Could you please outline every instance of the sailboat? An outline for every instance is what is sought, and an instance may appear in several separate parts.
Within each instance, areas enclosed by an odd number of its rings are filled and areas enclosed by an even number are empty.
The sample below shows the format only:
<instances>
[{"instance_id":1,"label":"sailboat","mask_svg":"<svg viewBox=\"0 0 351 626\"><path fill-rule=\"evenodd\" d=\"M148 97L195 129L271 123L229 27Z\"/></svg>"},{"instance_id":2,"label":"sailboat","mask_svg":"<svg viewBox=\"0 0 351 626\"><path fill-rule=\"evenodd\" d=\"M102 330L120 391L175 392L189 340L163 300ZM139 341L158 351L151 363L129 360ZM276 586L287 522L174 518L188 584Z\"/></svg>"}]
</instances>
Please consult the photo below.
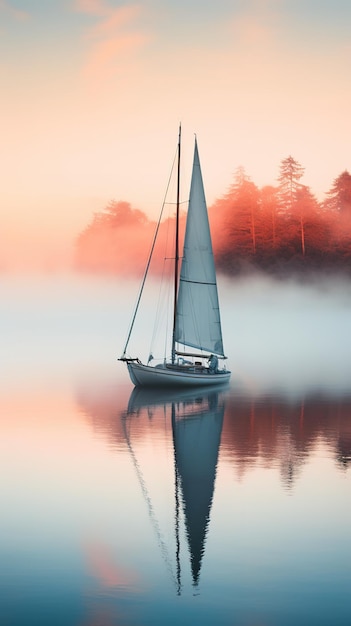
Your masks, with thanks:
<instances>
[{"instance_id":1,"label":"sailboat","mask_svg":"<svg viewBox=\"0 0 351 626\"><path fill-rule=\"evenodd\" d=\"M206 202L196 137L195 142L192 173L183 252L180 257L179 242L180 172L181 140L181 128L180 126L177 150L177 184L176 225L174 259L174 279L173 323L170 359L164 358L162 363L153 363L152 354L147 363L143 363L139 357L128 356L127 350L150 263L150 255L123 353L119 360L126 362L131 380L135 386L158 387L171 387L206 386L229 382L231 372L219 364L220 360L228 358L224 354L216 275Z\"/></svg>"}]
</instances>

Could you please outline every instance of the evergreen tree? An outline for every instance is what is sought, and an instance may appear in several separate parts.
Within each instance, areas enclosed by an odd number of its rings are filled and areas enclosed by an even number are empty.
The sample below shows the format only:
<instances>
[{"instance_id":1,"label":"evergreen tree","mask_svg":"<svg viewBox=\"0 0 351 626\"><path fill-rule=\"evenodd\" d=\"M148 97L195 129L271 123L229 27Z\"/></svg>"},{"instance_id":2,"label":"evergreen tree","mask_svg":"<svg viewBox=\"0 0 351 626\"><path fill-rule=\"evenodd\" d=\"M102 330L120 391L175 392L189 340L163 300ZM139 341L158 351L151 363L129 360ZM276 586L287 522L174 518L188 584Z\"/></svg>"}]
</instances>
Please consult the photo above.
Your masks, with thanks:
<instances>
[{"instance_id":1,"label":"evergreen tree","mask_svg":"<svg viewBox=\"0 0 351 626\"><path fill-rule=\"evenodd\" d=\"M246 174L244 168L240 167L235 173L234 182L227 197L229 212L227 209L227 226L229 234L230 246L233 250L234 254L239 253L243 256L249 256L256 253L257 241L257 219L259 192L257 187Z\"/></svg>"},{"instance_id":2,"label":"evergreen tree","mask_svg":"<svg viewBox=\"0 0 351 626\"><path fill-rule=\"evenodd\" d=\"M281 161L280 168L280 174L278 178L279 185L278 189L278 193L280 209L287 212L291 211L297 198L297 194L301 187L300 180L304 173L304 169L291 155Z\"/></svg>"},{"instance_id":3,"label":"evergreen tree","mask_svg":"<svg viewBox=\"0 0 351 626\"><path fill-rule=\"evenodd\" d=\"M301 252L304 257L306 254L306 241L308 238L308 244L311 240L311 248L312 246L312 240L316 240L313 234L313 225L317 223L317 219L319 206L316 199L307 186L301 185L296 194L296 199L293 211L293 216L295 219L298 226L299 236L301 247Z\"/></svg>"},{"instance_id":4,"label":"evergreen tree","mask_svg":"<svg viewBox=\"0 0 351 626\"><path fill-rule=\"evenodd\" d=\"M335 179L332 188L327 193L327 197L323 205L325 209L344 214L351 215L351 175L346 169Z\"/></svg>"},{"instance_id":5,"label":"evergreen tree","mask_svg":"<svg viewBox=\"0 0 351 626\"><path fill-rule=\"evenodd\" d=\"M260 203L262 216L263 234L265 248L269 248L275 249L277 245L277 240L278 232L277 234L278 216L278 203L277 190L275 187L266 185L260 191Z\"/></svg>"},{"instance_id":6,"label":"evergreen tree","mask_svg":"<svg viewBox=\"0 0 351 626\"><path fill-rule=\"evenodd\" d=\"M143 212L137 209L133 209L128 202L120 201L112 201L102 211L95 213L91 222L77 238L75 250L75 266L80 269L92 271L100 271L122 273L140 273L145 265L146 249L150 242L154 226Z\"/></svg>"},{"instance_id":7,"label":"evergreen tree","mask_svg":"<svg viewBox=\"0 0 351 626\"><path fill-rule=\"evenodd\" d=\"M100 214L99 219L104 226L111 228L119 228L127 226L129 227L138 226L143 226L147 224L148 220L145 214L141 211L137 209L133 209L129 203L124 201L111 201Z\"/></svg>"}]
</instances>

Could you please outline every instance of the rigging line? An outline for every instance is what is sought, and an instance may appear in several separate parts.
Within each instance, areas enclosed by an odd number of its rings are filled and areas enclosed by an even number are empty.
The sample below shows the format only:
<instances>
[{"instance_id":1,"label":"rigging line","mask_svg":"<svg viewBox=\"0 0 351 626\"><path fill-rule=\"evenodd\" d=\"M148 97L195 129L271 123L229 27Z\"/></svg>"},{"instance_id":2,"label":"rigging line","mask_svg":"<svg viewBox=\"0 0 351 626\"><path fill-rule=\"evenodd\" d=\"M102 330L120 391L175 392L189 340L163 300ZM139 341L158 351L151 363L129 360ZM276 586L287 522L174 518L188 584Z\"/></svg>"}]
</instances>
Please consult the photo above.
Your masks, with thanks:
<instances>
[{"instance_id":1,"label":"rigging line","mask_svg":"<svg viewBox=\"0 0 351 626\"><path fill-rule=\"evenodd\" d=\"M182 200L184 201L179 201L179 205L184 204L186 204L190 201L188 200ZM176 202L168 202L165 204L169 205L173 205L177 206L178 203Z\"/></svg>"},{"instance_id":2,"label":"rigging line","mask_svg":"<svg viewBox=\"0 0 351 626\"><path fill-rule=\"evenodd\" d=\"M166 327L165 329L166 331L164 335L163 356L163 360L166 361L168 345L167 344L168 333L169 323L170 300L170 290L167 291L166 306L166 315L165 313L166 321Z\"/></svg>"},{"instance_id":3,"label":"rigging line","mask_svg":"<svg viewBox=\"0 0 351 626\"><path fill-rule=\"evenodd\" d=\"M174 280L174 291L173 314L172 345L171 343L171 361L173 365L175 362L176 328L177 314L177 303L179 280L179 226L180 194L180 171L181 149L181 124L179 127L178 148L177 153L178 157L177 166L177 196L176 219L175 248Z\"/></svg>"},{"instance_id":4,"label":"rigging line","mask_svg":"<svg viewBox=\"0 0 351 626\"><path fill-rule=\"evenodd\" d=\"M180 596L181 594L181 575L180 552L180 515L179 482L179 474L177 464L177 455L175 441L176 443L176 434L175 432L176 424L175 407L173 402L172 404L172 425L174 448L174 460L175 482L175 527L176 549L176 567L177 575L176 573L177 583L177 595Z\"/></svg>"},{"instance_id":5,"label":"rigging line","mask_svg":"<svg viewBox=\"0 0 351 626\"><path fill-rule=\"evenodd\" d=\"M162 321L163 308L164 306L163 300L165 277L165 273L166 264L164 259L158 296L155 319L154 324L152 336L150 344L150 348L149 352L151 356L154 352L154 347L156 339L157 334Z\"/></svg>"},{"instance_id":6,"label":"rigging line","mask_svg":"<svg viewBox=\"0 0 351 626\"><path fill-rule=\"evenodd\" d=\"M122 418L123 430L126 442L141 489L144 499L146 503L150 520L155 533L162 556L172 580L177 588L177 582L172 567L171 560L169 556L167 547L162 537L162 534L157 520L155 514L142 471L131 443L129 435L126 427L127 415L123 415Z\"/></svg>"},{"instance_id":7,"label":"rigging line","mask_svg":"<svg viewBox=\"0 0 351 626\"><path fill-rule=\"evenodd\" d=\"M169 264L165 263L170 257L165 256L163 260L162 273L160 284L157 307L150 349L150 354L153 354L156 337L160 327L163 314L166 318L166 331L165 335L164 358L166 357L166 345L168 333L168 317L169 295L169 291L164 288L165 284L169 286L170 272ZM165 247L165 255L168 250L170 235L170 227L169 220L167 220L166 238ZM162 303L161 299L161 295L164 300ZM166 314L163 313L166 309Z\"/></svg>"},{"instance_id":8,"label":"rigging line","mask_svg":"<svg viewBox=\"0 0 351 626\"><path fill-rule=\"evenodd\" d=\"M124 348L122 356L125 356L128 345L134 325L137 313L139 308L140 302L144 288L147 275L150 265L155 246L163 212L166 203L166 199L172 177L174 166L176 159L178 147L173 160L173 161L169 177L166 188L159 218L155 231L151 247L144 274L139 291L135 307Z\"/></svg>"}]
</instances>

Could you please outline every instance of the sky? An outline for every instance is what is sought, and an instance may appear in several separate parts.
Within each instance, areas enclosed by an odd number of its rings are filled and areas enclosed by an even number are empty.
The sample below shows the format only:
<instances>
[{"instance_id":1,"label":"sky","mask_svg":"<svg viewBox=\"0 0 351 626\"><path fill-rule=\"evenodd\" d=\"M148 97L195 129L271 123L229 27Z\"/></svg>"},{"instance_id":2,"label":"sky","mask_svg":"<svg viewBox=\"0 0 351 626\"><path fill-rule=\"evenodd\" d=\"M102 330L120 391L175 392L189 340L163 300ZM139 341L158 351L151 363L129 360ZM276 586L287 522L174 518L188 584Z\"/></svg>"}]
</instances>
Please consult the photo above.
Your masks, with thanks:
<instances>
[{"instance_id":1,"label":"sky","mask_svg":"<svg viewBox=\"0 0 351 626\"><path fill-rule=\"evenodd\" d=\"M111 200L125 200L154 219L159 214L177 142L178 126L182 122L184 183L183 197L188 195L194 132L197 136L208 205L226 193L240 165L258 186L276 184L281 160L290 154L306 169L303 181L321 201L337 176L347 168L350 172L351 91L350 78L351 56L351 3L347 0L219 0L209 3L198 0L143 0L139 2L120 2L116 0L0 0L0 165L0 267L55 266L68 256L75 237Z\"/></svg>"}]
</instances>

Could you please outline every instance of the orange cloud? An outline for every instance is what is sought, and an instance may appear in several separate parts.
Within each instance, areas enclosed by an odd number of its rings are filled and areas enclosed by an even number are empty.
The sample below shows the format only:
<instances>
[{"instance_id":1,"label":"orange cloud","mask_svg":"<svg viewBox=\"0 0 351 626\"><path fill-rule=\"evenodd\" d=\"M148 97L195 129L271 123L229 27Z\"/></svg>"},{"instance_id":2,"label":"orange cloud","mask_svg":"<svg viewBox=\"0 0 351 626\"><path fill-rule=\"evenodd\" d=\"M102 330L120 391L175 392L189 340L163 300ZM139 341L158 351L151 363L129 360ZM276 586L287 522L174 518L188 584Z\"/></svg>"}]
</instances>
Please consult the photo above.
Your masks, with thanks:
<instances>
[{"instance_id":1,"label":"orange cloud","mask_svg":"<svg viewBox=\"0 0 351 626\"><path fill-rule=\"evenodd\" d=\"M4 11L14 18L14 19L22 21L27 19L31 16L30 15L27 11L21 10L15 8L6 0L0 0L0 13L2 10Z\"/></svg>"},{"instance_id":2,"label":"orange cloud","mask_svg":"<svg viewBox=\"0 0 351 626\"><path fill-rule=\"evenodd\" d=\"M240 45L252 46L253 45L259 47L262 45L272 45L272 37L275 42L275 28L271 21L266 19L261 19L256 15L242 15L237 17L231 22L231 27L235 40L240 43Z\"/></svg>"},{"instance_id":3,"label":"orange cloud","mask_svg":"<svg viewBox=\"0 0 351 626\"><path fill-rule=\"evenodd\" d=\"M143 37L137 34L131 34L101 41L96 43L91 50L85 68L84 72L87 78L98 79L108 78L113 72L123 57L129 52L131 52L141 45L144 40Z\"/></svg>"},{"instance_id":4,"label":"orange cloud","mask_svg":"<svg viewBox=\"0 0 351 626\"><path fill-rule=\"evenodd\" d=\"M75 0L74 5L74 9L79 12L86 13L98 16L106 15L112 10L107 3L102 0Z\"/></svg>"},{"instance_id":5,"label":"orange cloud","mask_svg":"<svg viewBox=\"0 0 351 626\"><path fill-rule=\"evenodd\" d=\"M105 19L99 23L88 33L90 37L112 37L117 35L120 28L139 15L141 9L135 5L131 5L118 8L104 13Z\"/></svg>"},{"instance_id":6,"label":"orange cloud","mask_svg":"<svg viewBox=\"0 0 351 626\"><path fill-rule=\"evenodd\" d=\"M113 8L101 0L76 0L75 9L99 18L98 23L86 30L86 39L91 40L92 44L88 52L84 69L84 73L87 78L95 82L110 78L116 69L128 63L133 52L139 49L146 40L146 35L135 27L135 20L140 16L141 8L137 5L132 5Z\"/></svg>"}]
</instances>

